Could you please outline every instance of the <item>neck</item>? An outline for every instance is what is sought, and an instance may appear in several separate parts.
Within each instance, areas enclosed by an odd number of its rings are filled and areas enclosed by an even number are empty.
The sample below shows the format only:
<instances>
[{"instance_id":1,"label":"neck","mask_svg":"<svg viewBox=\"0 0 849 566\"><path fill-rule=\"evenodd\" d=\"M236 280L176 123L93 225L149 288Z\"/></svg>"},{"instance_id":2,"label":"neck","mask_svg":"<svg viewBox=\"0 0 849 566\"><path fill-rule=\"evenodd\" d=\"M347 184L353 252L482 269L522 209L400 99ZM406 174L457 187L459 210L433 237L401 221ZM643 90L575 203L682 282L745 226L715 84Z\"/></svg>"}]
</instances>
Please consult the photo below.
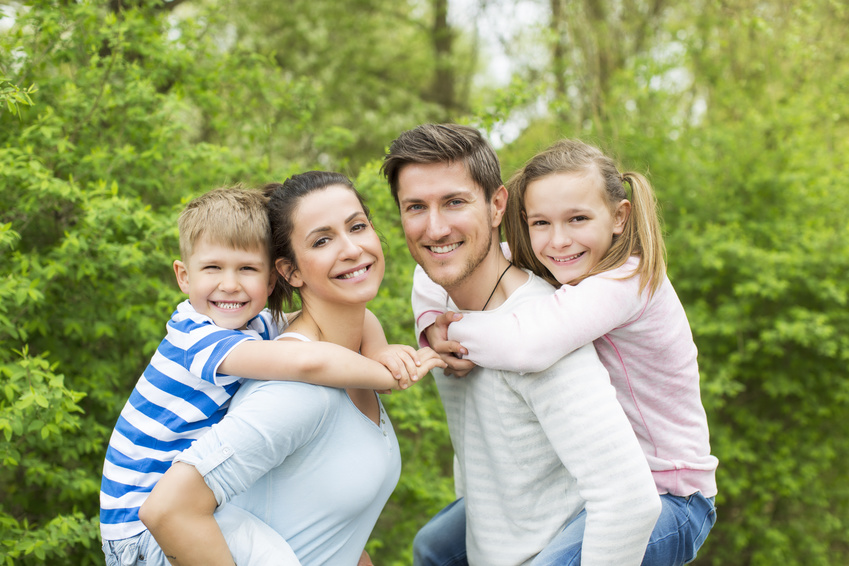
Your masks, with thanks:
<instances>
[{"instance_id":1,"label":"neck","mask_svg":"<svg viewBox=\"0 0 849 566\"><path fill-rule=\"evenodd\" d=\"M446 289L451 299L459 309L472 311L481 310L486 306L488 310L493 308L503 303L515 287L507 284L513 279L510 272L518 270L507 268L511 265L503 253L496 237L493 246L484 259L469 276L456 285ZM503 273L504 276L499 283Z\"/></svg>"},{"instance_id":2,"label":"neck","mask_svg":"<svg viewBox=\"0 0 849 566\"><path fill-rule=\"evenodd\" d=\"M315 341L331 342L356 352L360 351L365 317L365 305L341 305L310 301L309 297L305 297L301 313L290 326L288 330L302 334Z\"/></svg>"}]
</instances>

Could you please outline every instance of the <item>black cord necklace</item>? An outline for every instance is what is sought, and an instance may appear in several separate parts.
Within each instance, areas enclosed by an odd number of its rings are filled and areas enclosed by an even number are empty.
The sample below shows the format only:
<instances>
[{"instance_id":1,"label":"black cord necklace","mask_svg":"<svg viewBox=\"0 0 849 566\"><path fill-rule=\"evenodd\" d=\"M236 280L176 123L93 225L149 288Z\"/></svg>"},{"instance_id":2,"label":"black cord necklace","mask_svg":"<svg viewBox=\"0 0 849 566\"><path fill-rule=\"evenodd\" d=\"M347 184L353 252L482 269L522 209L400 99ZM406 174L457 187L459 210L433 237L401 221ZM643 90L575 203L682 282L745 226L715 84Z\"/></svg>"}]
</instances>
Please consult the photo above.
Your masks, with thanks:
<instances>
[{"instance_id":1,"label":"black cord necklace","mask_svg":"<svg viewBox=\"0 0 849 566\"><path fill-rule=\"evenodd\" d=\"M491 293L486 302L481 310L484 311L495 292L503 277L512 265L512 262L508 262L508 265L502 273L498 279Z\"/></svg>"}]
</instances>

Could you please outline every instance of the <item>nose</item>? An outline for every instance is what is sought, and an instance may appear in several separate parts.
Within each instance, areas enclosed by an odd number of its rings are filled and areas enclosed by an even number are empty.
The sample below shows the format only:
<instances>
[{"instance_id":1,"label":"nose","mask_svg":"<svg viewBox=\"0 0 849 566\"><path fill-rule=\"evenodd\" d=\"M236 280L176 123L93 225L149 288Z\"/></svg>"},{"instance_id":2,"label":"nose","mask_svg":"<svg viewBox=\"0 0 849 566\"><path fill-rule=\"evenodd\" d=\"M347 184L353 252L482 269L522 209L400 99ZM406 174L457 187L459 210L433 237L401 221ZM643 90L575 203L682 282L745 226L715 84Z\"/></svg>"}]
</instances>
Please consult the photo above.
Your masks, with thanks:
<instances>
[{"instance_id":1,"label":"nose","mask_svg":"<svg viewBox=\"0 0 849 566\"><path fill-rule=\"evenodd\" d=\"M219 289L225 292L232 293L238 291L240 288L240 284L238 276L236 272L228 270L225 270L222 274L219 284Z\"/></svg>"},{"instance_id":2,"label":"nose","mask_svg":"<svg viewBox=\"0 0 849 566\"><path fill-rule=\"evenodd\" d=\"M341 259L357 259L362 253L362 248L348 236L342 236L342 246L340 252Z\"/></svg>"},{"instance_id":3,"label":"nose","mask_svg":"<svg viewBox=\"0 0 849 566\"><path fill-rule=\"evenodd\" d=\"M427 220L427 227L426 235L429 240L436 242L444 238L450 234L451 230L442 213L438 210L432 210L429 214Z\"/></svg>"},{"instance_id":4,"label":"nose","mask_svg":"<svg viewBox=\"0 0 849 566\"><path fill-rule=\"evenodd\" d=\"M568 228L561 226L555 225L553 231L552 239L551 243L553 247L566 247L572 244L572 239L570 234Z\"/></svg>"}]
</instances>

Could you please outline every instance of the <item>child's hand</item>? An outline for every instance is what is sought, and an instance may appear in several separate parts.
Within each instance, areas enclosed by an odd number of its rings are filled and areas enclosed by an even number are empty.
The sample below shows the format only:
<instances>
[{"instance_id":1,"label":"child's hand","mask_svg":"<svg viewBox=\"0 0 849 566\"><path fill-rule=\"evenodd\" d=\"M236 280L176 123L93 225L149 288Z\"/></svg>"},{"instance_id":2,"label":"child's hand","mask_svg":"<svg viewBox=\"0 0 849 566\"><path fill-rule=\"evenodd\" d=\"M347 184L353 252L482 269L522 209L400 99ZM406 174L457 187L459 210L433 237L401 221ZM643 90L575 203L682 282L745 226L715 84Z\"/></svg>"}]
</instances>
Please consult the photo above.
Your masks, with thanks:
<instances>
[{"instance_id":1,"label":"child's hand","mask_svg":"<svg viewBox=\"0 0 849 566\"><path fill-rule=\"evenodd\" d=\"M447 311L437 317L435 322L423 331L430 345L441 357L447 366L445 374L463 377L476 366L471 362L461 357L469 353L459 342L448 340L447 333L449 324L461 319L463 315L451 311Z\"/></svg>"},{"instance_id":2,"label":"child's hand","mask_svg":"<svg viewBox=\"0 0 849 566\"><path fill-rule=\"evenodd\" d=\"M375 355L373 359L384 365L398 382L398 389L407 389L411 384L419 379L418 370L420 362L415 349L408 345L392 344L383 348Z\"/></svg>"},{"instance_id":3,"label":"child's hand","mask_svg":"<svg viewBox=\"0 0 849 566\"><path fill-rule=\"evenodd\" d=\"M413 381L417 381L428 374L432 370L437 367L445 369L448 365L437 352L428 347L424 347L417 351L419 363L417 367L417 376Z\"/></svg>"},{"instance_id":4,"label":"child's hand","mask_svg":"<svg viewBox=\"0 0 849 566\"><path fill-rule=\"evenodd\" d=\"M363 552L358 562L357 566L374 566L373 563L368 554L364 549Z\"/></svg>"}]
</instances>

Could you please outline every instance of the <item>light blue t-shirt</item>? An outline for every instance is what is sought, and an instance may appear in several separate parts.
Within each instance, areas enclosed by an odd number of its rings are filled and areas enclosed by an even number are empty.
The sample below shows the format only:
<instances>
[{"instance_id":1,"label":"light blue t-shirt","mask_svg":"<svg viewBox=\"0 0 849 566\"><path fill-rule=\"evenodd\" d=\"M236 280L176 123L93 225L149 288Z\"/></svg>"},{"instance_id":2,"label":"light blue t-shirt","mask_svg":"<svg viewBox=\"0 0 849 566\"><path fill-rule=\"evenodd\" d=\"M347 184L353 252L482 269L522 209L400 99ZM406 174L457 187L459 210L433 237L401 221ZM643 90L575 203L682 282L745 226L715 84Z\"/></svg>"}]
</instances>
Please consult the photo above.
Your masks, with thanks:
<instances>
[{"instance_id":1,"label":"light blue t-shirt","mask_svg":"<svg viewBox=\"0 0 849 566\"><path fill-rule=\"evenodd\" d=\"M380 402L380 423L373 422L356 407L345 390L299 383L247 380L233 399L226 417L176 459L196 466L220 503L237 505L255 515L283 536L304 566L356 564L380 513L396 485L400 475L401 464L398 443L392 426Z\"/></svg>"}]
</instances>

